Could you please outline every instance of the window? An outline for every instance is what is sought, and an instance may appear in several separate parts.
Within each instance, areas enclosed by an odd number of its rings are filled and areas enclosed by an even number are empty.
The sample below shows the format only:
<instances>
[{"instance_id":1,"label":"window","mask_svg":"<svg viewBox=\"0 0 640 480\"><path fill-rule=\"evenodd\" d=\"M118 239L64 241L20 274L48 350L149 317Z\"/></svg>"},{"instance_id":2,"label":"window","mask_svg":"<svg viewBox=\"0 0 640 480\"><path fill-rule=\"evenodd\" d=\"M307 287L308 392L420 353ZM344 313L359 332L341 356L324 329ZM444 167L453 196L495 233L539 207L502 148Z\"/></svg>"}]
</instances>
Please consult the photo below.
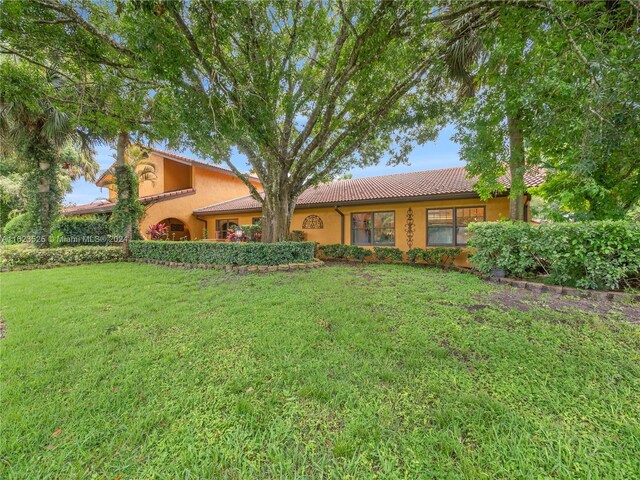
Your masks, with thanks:
<instances>
[{"instance_id":1,"label":"window","mask_svg":"<svg viewBox=\"0 0 640 480\"><path fill-rule=\"evenodd\" d=\"M224 219L216 220L216 239L220 239L219 240L228 238L228 229L238 226L238 219L236 218L234 219Z\"/></svg>"},{"instance_id":2,"label":"window","mask_svg":"<svg viewBox=\"0 0 640 480\"><path fill-rule=\"evenodd\" d=\"M465 246L467 243L467 227L469 223L485 221L485 207L462 207L458 208L434 209L427 209L427 246Z\"/></svg>"},{"instance_id":3,"label":"window","mask_svg":"<svg viewBox=\"0 0 640 480\"><path fill-rule=\"evenodd\" d=\"M468 208L456 208L456 245L463 246L467 245L467 226L469 223L480 222L485 222L485 207L470 207Z\"/></svg>"},{"instance_id":4,"label":"window","mask_svg":"<svg viewBox=\"0 0 640 480\"><path fill-rule=\"evenodd\" d=\"M395 212L391 211L389 212L377 212L355 213L351 215L352 245L361 245L392 246L395 244Z\"/></svg>"}]
</instances>

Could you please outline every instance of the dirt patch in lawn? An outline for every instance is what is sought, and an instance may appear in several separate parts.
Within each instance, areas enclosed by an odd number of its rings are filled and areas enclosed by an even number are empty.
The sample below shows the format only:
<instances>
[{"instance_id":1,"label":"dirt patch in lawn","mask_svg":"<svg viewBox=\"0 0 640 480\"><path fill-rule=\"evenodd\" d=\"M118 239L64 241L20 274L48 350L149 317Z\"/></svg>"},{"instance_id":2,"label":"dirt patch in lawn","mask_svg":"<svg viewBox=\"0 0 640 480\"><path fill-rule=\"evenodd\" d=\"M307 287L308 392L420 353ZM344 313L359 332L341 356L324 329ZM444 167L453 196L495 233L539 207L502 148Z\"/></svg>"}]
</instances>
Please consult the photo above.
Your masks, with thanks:
<instances>
[{"instance_id":1,"label":"dirt patch in lawn","mask_svg":"<svg viewBox=\"0 0 640 480\"><path fill-rule=\"evenodd\" d=\"M617 302L577 297L556 295L547 293L539 293L521 289L509 288L503 288L491 295L493 305L499 305L508 310L515 309L525 312L535 307L545 307L560 312L573 312L577 310L604 317L614 313L619 313L625 320L635 324L640 324L640 305L625 304ZM468 308L480 309L484 305L475 305Z\"/></svg>"}]
</instances>

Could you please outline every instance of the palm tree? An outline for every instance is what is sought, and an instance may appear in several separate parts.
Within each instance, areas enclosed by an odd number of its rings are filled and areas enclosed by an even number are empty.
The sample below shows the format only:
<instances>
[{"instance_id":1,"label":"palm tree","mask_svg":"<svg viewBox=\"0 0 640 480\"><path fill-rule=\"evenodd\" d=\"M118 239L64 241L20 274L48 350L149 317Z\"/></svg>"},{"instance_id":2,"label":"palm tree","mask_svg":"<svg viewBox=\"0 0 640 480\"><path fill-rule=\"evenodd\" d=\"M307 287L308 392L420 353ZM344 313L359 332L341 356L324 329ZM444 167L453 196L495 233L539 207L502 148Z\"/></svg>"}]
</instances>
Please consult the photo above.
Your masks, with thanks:
<instances>
[{"instance_id":1,"label":"palm tree","mask_svg":"<svg viewBox=\"0 0 640 480\"><path fill-rule=\"evenodd\" d=\"M26 173L25 178L27 205L33 236L33 243L39 247L48 247L52 225L60 210L64 189L59 175L66 158L76 167L78 176L95 172L93 143L89 135L78 126L71 114L61 110L49 100L59 91L70 87L58 78L48 76L32 65L13 60L4 60L0 65L0 73L3 79L0 92L0 104L1 152L3 158L14 154Z\"/></svg>"},{"instance_id":2,"label":"palm tree","mask_svg":"<svg viewBox=\"0 0 640 480\"><path fill-rule=\"evenodd\" d=\"M510 63L509 59L494 53L494 49L485 47L482 34L497 27L498 10L489 10L472 10L465 14L455 18L446 24L452 35L443 56L447 76L452 80L460 84L458 95L459 99L470 98L474 97L478 88L482 88L482 78L472 73L473 66L479 63L486 65L493 64L491 68L501 70L508 77L513 67ZM505 113L509 144L509 154L508 167L511 179L510 216L511 220L524 220L524 175L526 170L524 136L522 126L523 109L520 107L508 109L505 104ZM505 103L510 105L515 103L512 98L507 98ZM506 96L510 96L507 88Z\"/></svg>"}]
</instances>

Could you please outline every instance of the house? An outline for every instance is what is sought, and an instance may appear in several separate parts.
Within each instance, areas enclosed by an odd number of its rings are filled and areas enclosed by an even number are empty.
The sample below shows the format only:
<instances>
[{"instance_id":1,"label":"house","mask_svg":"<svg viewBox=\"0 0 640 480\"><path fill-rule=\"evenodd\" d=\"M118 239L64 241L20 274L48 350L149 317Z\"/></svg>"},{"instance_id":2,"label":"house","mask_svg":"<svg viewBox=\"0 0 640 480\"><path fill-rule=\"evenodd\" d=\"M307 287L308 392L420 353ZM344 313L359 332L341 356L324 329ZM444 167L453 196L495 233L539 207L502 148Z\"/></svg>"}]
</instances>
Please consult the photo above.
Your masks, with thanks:
<instances>
[{"instance_id":1,"label":"house","mask_svg":"<svg viewBox=\"0 0 640 480\"><path fill-rule=\"evenodd\" d=\"M336 181L307 189L299 196L290 229L304 232L305 239L323 244L342 243L368 247L393 246L405 251L413 247L446 246L465 246L467 242L467 225L472 222L495 221L509 216L508 190L482 201L473 190L474 179L467 178L464 167L451 168ZM153 183L143 182L140 186L140 199L148 206L140 228L143 235L149 225L163 221L171 226L170 238L205 238L211 240L225 240L230 227L256 223L261 219L261 204L248 194L248 188L229 170L158 150L153 150L151 158L156 165L157 180ZM104 202L65 209L67 216L112 210L113 203ZM525 179L527 187L539 186L543 181L543 172L528 173ZM500 180L508 189L510 181L506 175ZM260 189L260 181L251 177L251 183ZM530 196L525 194L525 209L528 210ZM108 176L103 175L97 183L104 184ZM466 263L466 257L460 257L455 262ZM110 201L116 194L110 191Z\"/></svg>"},{"instance_id":2,"label":"house","mask_svg":"<svg viewBox=\"0 0 640 480\"><path fill-rule=\"evenodd\" d=\"M342 243L367 247L384 246L397 247L404 251L414 247L445 246L465 246L467 242L467 225L472 222L495 221L509 217L509 203L508 192L504 192L483 202L473 190L474 180L467 178L464 167L452 168L343 180L307 189L299 198L292 218L291 229L303 231L305 239L323 244ZM206 221L210 232L219 231L231 226L255 223L261 217L261 205L249 195L194 209L193 214ZM539 186L543 181L542 171L526 175L525 181L527 187ZM525 194L525 212L528 212L530 196ZM456 259L456 263L465 264L467 259L464 255ZM508 188L510 179L506 175L500 181Z\"/></svg>"},{"instance_id":3,"label":"house","mask_svg":"<svg viewBox=\"0 0 640 480\"><path fill-rule=\"evenodd\" d=\"M139 186L139 198L145 206L145 213L140 225L140 231L143 236L151 224L164 223L169 227L169 238L178 240L182 239L189 240L206 238L205 222L191 213L199 207L248 194L248 188L231 170L218 166L194 160L183 156L157 149L151 149L146 163L152 164L154 172L151 179L141 180ZM101 175L96 182L99 187L108 188L108 200L104 199L88 204L64 208L63 215L70 216L109 215L114 207L117 195L112 186L113 165ZM254 177L249 177L250 182L258 188L262 187L260 181ZM137 170L142 171L146 166L139 166Z\"/></svg>"}]
</instances>

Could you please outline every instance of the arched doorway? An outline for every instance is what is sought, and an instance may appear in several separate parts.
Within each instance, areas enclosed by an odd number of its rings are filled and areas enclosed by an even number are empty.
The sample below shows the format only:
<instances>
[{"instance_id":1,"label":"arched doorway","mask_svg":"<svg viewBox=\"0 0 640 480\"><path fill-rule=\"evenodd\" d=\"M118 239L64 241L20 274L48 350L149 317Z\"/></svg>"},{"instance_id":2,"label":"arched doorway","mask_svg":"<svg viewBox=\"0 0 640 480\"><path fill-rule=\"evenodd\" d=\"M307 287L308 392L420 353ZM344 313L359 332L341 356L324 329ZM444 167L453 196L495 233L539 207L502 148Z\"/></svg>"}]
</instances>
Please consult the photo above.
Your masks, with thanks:
<instances>
[{"instance_id":1,"label":"arched doorway","mask_svg":"<svg viewBox=\"0 0 640 480\"><path fill-rule=\"evenodd\" d=\"M191 239L190 232L188 227L185 223L180 220L176 218L167 218L158 223L164 223L167 227L167 239L175 241L189 240Z\"/></svg>"}]
</instances>

